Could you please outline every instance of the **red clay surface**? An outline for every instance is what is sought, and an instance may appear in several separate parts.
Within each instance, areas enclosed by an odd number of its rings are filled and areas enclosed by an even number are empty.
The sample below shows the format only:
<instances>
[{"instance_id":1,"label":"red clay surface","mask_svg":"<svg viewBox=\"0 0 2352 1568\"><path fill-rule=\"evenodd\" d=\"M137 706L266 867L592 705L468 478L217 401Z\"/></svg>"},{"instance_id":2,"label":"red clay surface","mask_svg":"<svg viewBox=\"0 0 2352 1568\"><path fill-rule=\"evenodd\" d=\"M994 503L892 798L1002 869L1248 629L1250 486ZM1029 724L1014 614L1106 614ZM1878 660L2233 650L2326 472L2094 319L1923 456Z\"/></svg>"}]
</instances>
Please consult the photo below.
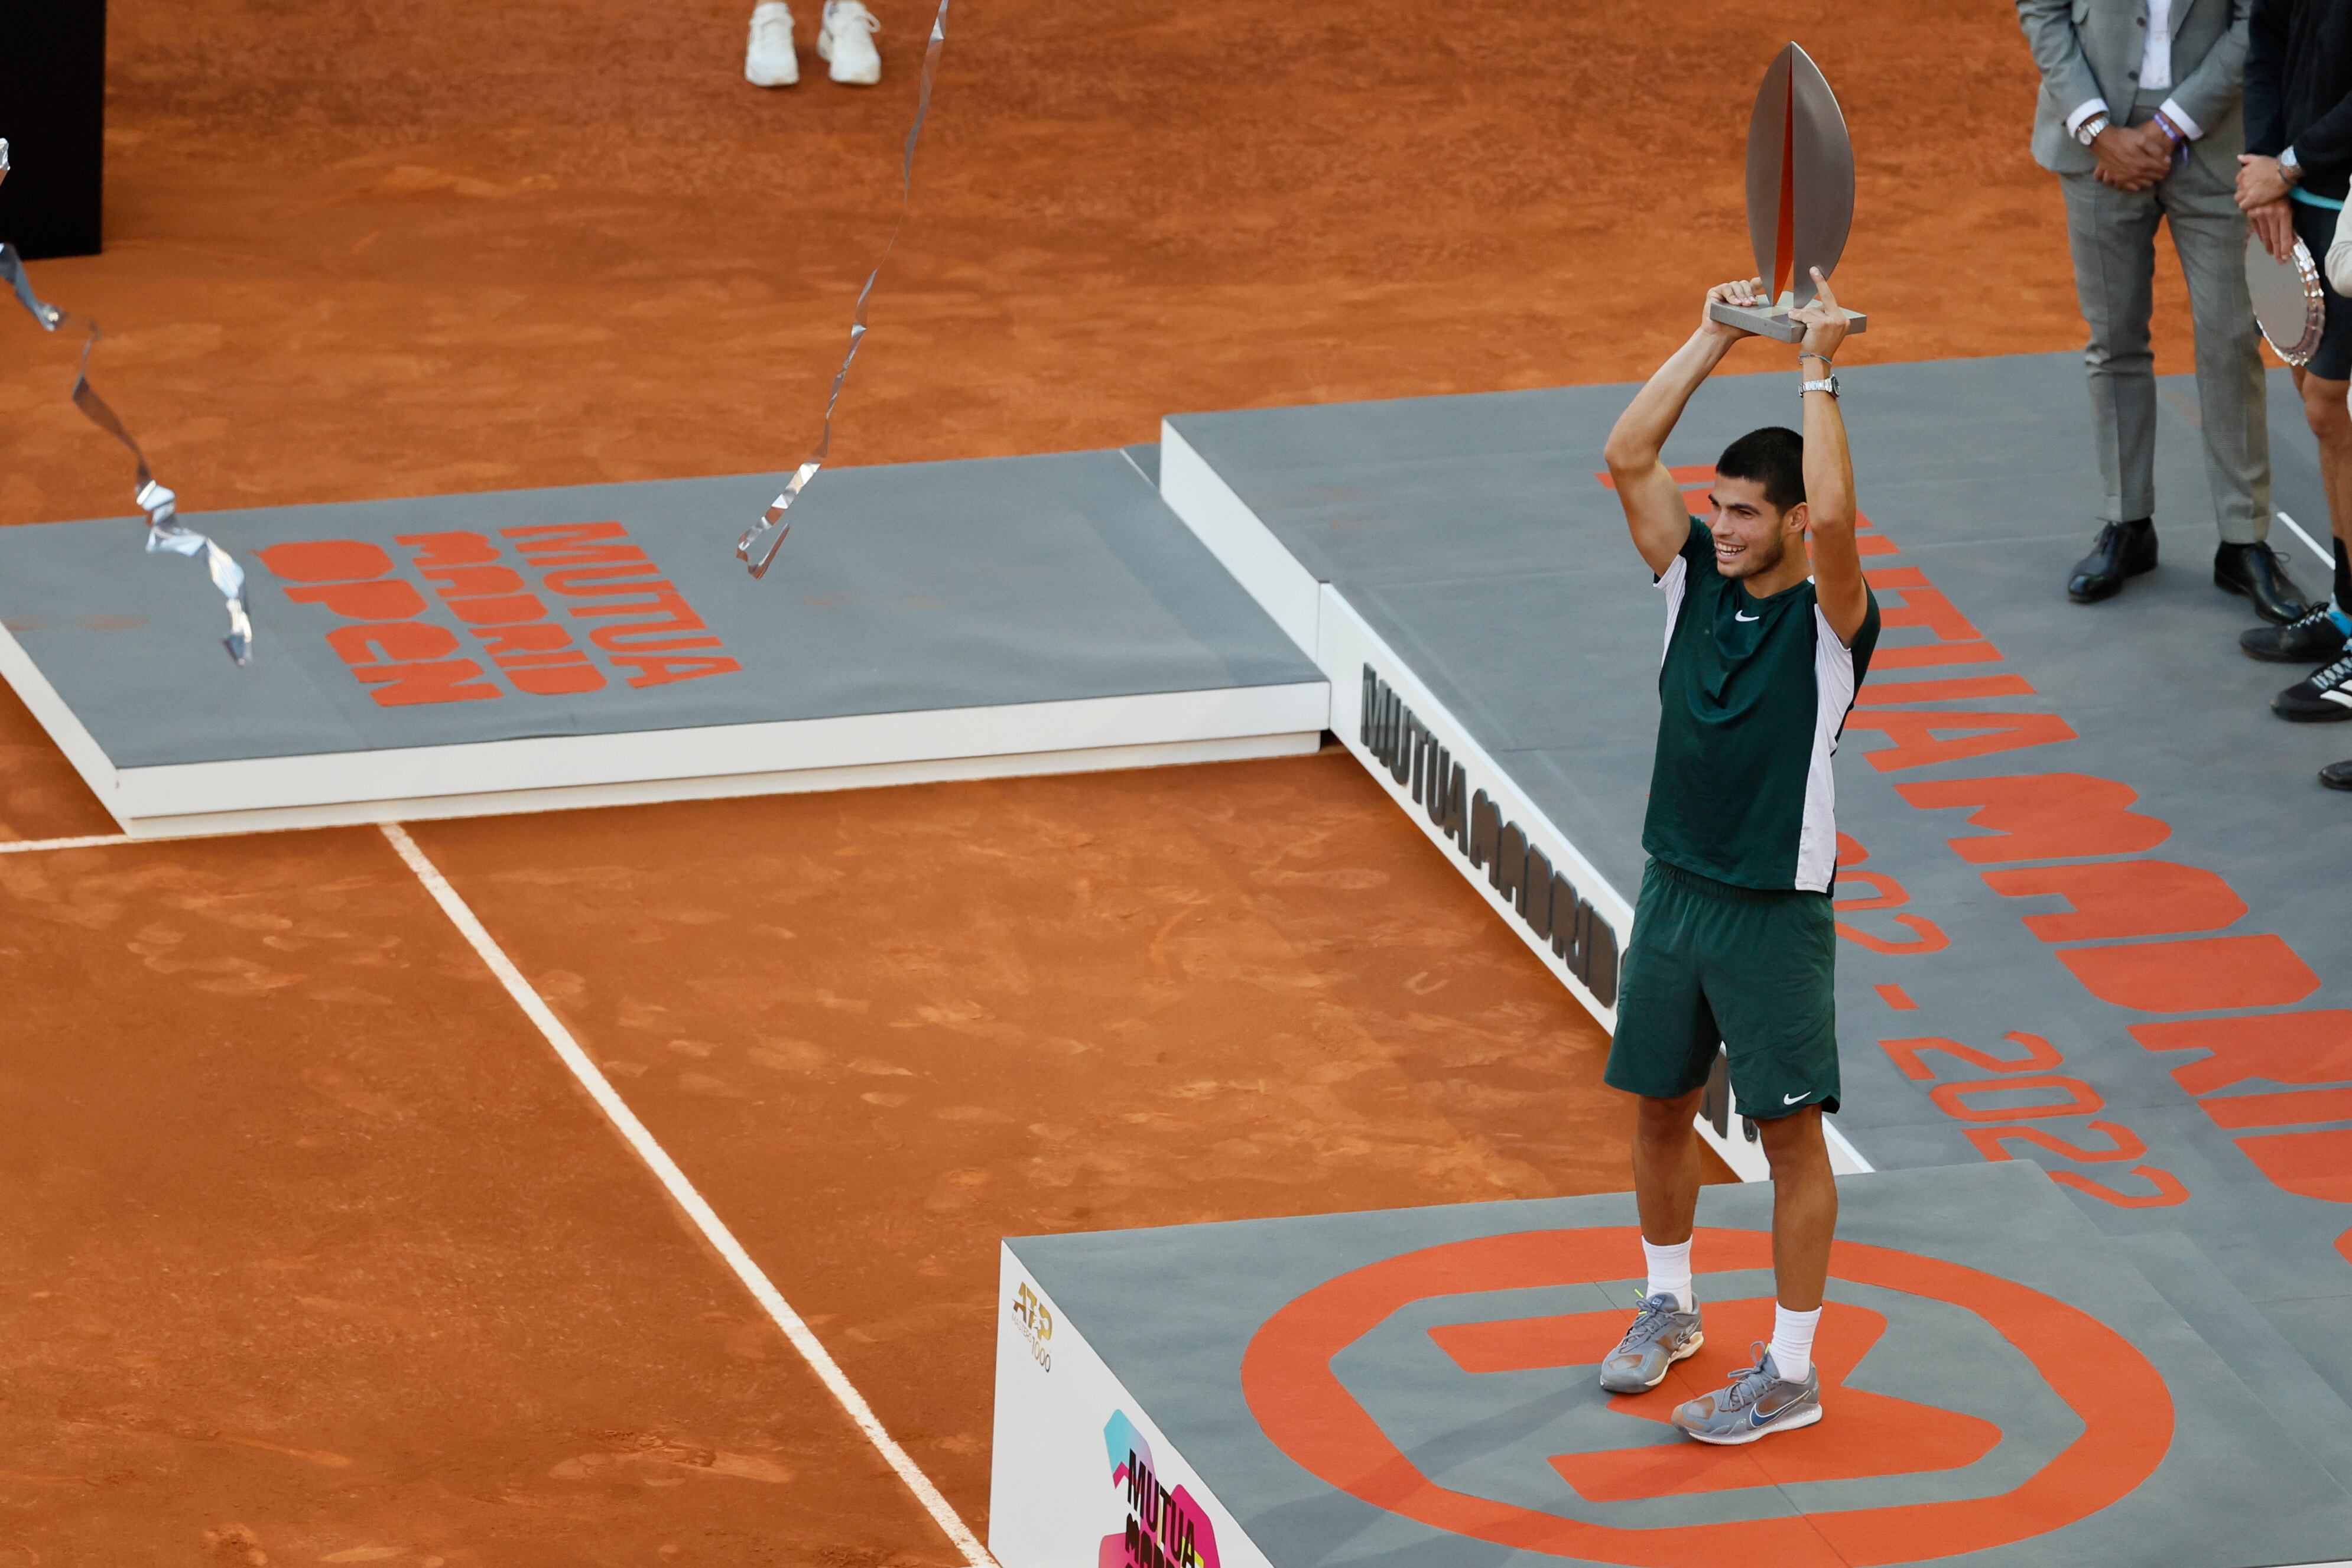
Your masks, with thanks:
<instances>
[{"instance_id":1,"label":"red clay surface","mask_svg":"<svg viewBox=\"0 0 2352 1568\"><path fill-rule=\"evenodd\" d=\"M1703 287L1748 267L1741 152L1754 80L1785 38L1804 39L1840 91L1857 146L1858 225L1838 284L1874 320L1845 357L1917 359L2080 346L2057 185L2027 155L2034 78L2009 0L1900 5L1695 3L1619 8L1459 0L959 1L909 223L842 413L835 458L854 464L997 455L1151 440L1170 411L1639 378L1687 330ZM45 294L110 324L98 378L192 508L790 468L803 454L845 337L850 302L887 230L927 2L877 0L887 80L868 92L815 80L765 93L740 80L746 0L395 0L307 6L241 0L198 7L117 0L113 24L107 256L33 265ZM122 513L131 489L121 454L62 400L76 345L37 337L12 311L0 379L0 518L23 522ZM2158 345L2182 369L2189 337L2177 269L2164 267Z\"/></svg>"},{"instance_id":2,"label":"red clay surface","mask_svg":"<svg viewBox=\"0 0 2352 1568\"><path fill-rule=\"evenodd\" d=\"M0 1112L12 1225L0 1247L0 1563L941 1563L949 1546L688 1231L376 836L355 831L218 844L0 855ZM1600 1033L1350 761L1300 761L431 826L424 841L974 1526L984 1526L992 1296L1000 1234L1622 1186L1622 1111L1598 1084ZM2009 4L1573 8L1482 2L960 0L910 223L843 411L835 457L865 464L1130 443L1178 410L1635 378L1685 331L1702 287L1744 267L1739 150L1754 75L1784 37L1801 37L1838 84L1858 142L1861 222L1839 284L1874 320L1849 361L2056 350L2079 344L2056 188L2024 152L2033 80ZM850 299L887 229L927 3L881 0L886 86L761 93L740 80L745 1L117 5L105 256L33 264L45 295L109 323L94 373L192 509L771 469L798 461L845 340ZM0 524L124 512L129 465L63 399L76 348L0 309ZM107 832L112 824L14 699L0 694L0 840ZM2164 368L2186 367L2178 275L2159 275Z\"/></svg>"},{"instance_id":3,"label":"red clay surface","mask_svg":"<svg viewBox=\"0 0 2352 1568\"><path fill-rule=\"evenodd\" d=\"M0 1260L0 1564L263 1564L950 1563L959 1558L731 1277L722 1271L379 834L354 830L213 844L83 850L0 857L0 989L8 998L0 1180L9 1220Z\"/></svg>"},{"instance_id":4,"label":"red clay surface","mask_svg":"<svg viewBox=\"0 0 2352 1568\"><path fill-rule=\"evenodd\" d=\"M1598 1082L1602 1034L1343 751L1316 758L418 826L416 837L840 1361L966 1519L984 1518L1000 1237L1623 1188L1622 1102Z\"/></svg>"}]
</instances>

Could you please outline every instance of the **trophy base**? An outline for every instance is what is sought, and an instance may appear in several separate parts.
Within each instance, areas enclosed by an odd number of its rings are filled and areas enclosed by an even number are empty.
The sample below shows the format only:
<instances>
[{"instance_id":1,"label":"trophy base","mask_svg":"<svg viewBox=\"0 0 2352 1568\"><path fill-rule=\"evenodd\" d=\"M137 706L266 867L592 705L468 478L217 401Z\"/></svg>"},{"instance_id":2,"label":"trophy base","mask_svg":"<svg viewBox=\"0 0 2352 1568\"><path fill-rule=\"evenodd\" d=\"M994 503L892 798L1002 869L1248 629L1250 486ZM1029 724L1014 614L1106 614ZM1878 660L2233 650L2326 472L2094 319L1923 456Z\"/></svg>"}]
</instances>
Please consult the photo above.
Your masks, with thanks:
<instances>
[{"instance_id":1,"label":"trophy base","mask_svg":"<svg viewBox=\"0 0 2352 1568\"><path fill-rule=\"evenodd\" d=\"M1790 312L1794 308L1792 295L1784 294L1779 303L1769 307L1759 306L1743 307L1720 302L1709 305L1709 319L1783 342L1796 344L1803 340L1805 325L1791 319ZM1867 315L1853 310L1843 310L1850 336L1866 331Z\"/></svg>"}]
</instances>

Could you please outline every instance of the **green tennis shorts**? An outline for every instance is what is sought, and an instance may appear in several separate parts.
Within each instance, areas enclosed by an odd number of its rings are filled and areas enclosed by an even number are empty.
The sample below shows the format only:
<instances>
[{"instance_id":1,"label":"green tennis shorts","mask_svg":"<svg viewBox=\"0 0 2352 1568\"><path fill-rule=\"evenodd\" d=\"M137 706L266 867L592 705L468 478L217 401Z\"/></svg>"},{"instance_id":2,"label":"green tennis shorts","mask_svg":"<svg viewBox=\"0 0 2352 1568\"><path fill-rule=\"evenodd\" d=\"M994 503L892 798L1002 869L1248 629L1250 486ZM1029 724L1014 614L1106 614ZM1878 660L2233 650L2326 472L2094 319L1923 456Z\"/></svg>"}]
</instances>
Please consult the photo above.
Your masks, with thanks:
<instances>
[{"instance_id":1,"label":"green tennis shorts","mask_svg":"<svg viewBox=\"0 0 2352 1568\"><path fill-rule=\"evenodd\" d=\"M1727 884L1653 860L1646 868L1622 972L1617 1026L1604 1075L1611 1086L1647 1097L1677 1098L1704 1086L1721 1043L1727 1047L1738 1112L1760 1122L1813 1105L1834 1113L1841 1093L1834 1014L1834 918L1829 895L1806 892L1753 890Z\"/></svg>"}]
</instances>

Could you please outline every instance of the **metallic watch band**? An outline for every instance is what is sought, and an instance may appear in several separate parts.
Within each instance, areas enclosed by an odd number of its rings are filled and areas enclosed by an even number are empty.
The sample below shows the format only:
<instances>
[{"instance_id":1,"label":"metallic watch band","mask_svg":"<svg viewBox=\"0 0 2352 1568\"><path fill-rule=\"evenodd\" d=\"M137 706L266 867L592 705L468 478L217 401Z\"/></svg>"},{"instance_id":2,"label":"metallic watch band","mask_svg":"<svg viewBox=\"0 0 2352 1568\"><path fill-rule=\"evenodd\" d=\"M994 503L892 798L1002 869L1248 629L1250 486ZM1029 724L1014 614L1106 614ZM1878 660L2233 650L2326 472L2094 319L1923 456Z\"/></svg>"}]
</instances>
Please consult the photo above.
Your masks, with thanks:
<instances>
[{"instance_id":1,"label":"metallic watch band","mask_svg":"<svg viewBox=\"0 0 2352 1568\"><path fill-rule=\"evenodd\" d=\"M1839 380L1833 375L1822 380L1807 381L1801 382L1801 394L1814 392L1824 392L1835 399L1839 396Z\"/></svg>"}]
</instances>

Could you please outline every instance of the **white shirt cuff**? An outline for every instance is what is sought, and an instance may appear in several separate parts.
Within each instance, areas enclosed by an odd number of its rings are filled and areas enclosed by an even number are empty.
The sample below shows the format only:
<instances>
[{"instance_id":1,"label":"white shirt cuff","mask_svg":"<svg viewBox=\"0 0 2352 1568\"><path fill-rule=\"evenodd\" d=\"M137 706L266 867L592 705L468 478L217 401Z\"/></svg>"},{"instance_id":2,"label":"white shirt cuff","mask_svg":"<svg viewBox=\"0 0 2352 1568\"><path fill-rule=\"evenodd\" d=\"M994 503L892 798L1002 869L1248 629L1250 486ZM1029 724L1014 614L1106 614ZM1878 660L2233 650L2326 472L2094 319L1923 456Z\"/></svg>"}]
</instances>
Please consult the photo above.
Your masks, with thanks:
<instances>
[{"instance_id":1,"label":"white shirt cuff","mask_svg":"<svg viewBox=\"0 0 2352 1568\"><path fill-rule=\"evenodd\" d=\"M2110 112L2104 98L2095 97L2075 109L2067 118L2066 126L2070 134L2078 133L2082 124L2095 114Z\"/></svg>"},{"instance_id":2,"label":"white shirt cuff","mask_svg":"<svg viewBox=\"0 0 2352 1568\"><path fill-rule=\"evenodd\" d=\"M2168 97L2160 107L2160 112L2190 141L2200 140L2204 134L2202 128L2179 105L2177 99Z\"/></svg>"}]
</instances>

